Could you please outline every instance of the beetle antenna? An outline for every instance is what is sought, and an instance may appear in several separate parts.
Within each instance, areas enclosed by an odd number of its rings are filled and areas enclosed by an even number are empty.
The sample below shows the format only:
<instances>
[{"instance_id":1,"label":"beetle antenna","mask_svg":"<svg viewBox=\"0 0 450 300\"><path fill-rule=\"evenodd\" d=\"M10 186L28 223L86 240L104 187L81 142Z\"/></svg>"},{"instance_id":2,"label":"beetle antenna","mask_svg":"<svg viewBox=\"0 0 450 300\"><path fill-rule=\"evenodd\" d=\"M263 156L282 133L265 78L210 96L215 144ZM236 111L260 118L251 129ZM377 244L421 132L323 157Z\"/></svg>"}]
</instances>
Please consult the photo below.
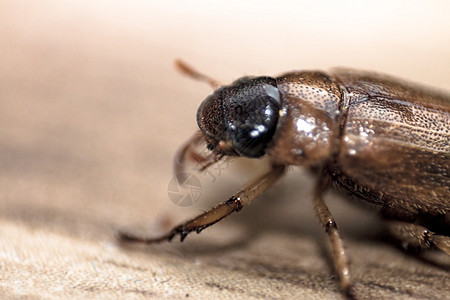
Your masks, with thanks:
<instances>
[{"instance_id":1,"label":"beetle antenna","mask_svg":"<svg viewBox=\"0 0 450 300\"><path fill-rule=\"evenodd\" d=\"M179 59L175 60L175 65L178 69L178 70L184 74L193 78L207 83L215 90L222 86L221 85L221 84L215 80L208 76L199 72L187 64L183 61Z\"/></svg>"}]
</instances>

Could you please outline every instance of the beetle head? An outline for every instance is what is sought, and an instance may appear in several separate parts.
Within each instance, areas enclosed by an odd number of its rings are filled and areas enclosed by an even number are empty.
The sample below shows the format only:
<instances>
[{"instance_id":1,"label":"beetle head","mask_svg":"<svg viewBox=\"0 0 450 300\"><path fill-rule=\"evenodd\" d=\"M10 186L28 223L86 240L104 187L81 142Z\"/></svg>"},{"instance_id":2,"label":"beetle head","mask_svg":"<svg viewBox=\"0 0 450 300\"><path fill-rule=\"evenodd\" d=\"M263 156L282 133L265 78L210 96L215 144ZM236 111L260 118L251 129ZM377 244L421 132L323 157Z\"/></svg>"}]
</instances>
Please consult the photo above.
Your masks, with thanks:
<instances>
[{"instance_id":1,"label":"beetle head","mask_svg":"<svg viewBox=\"0 0 450 300\"><path fill-rule=\"evenodd\" d=\"M237 155L254 158L264 155L266 149L275 131L278 122L281 98L277 86L276 79L269 77L259 77L253 78L245 77L236 81L229 86L222 87L218 89L204 100L200 106L197 113L197 119L198 125L204 135L210 149L218 153L225 155Z\"/></svg>"}]
</instances>

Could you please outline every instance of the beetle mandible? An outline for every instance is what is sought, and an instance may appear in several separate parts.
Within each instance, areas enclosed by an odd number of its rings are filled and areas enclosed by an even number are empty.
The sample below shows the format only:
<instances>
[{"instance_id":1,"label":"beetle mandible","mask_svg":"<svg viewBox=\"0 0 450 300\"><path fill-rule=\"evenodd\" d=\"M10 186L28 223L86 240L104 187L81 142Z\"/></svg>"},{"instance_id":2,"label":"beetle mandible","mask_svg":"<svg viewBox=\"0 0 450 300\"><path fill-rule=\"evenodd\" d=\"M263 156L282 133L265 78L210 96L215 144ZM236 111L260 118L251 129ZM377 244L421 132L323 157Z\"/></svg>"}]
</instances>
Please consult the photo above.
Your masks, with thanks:
<instances>
[{"instance_id":1,"label":"beetle mandible","mask_svg":"<svg viewBox=\"0 0 450 300\"><path fill-rule=\"evenodd\" d=\"M170 239L179 234L181 241L192 231L199 232L234 212L239 211L276 182L284 173L286 166L292 165L310 168L317 177L313 198L315 211L330 241L336 271L339 275L342 291L349 292L351 285L348 257L337 225L322 196L326 189L333 186L348 193L352 197L363 202L371 203L379 212L393 235L411 247L425 248L436 247L450 255L450 96L384 75L345 69L335 69L327 73L319 71L299 71L289 72L276 77L243 77L227 86L222 86L214 80L194 70L179 60L177 66L191 77L207 82L216 90L202 102L197 112L197 121L200 129L179 152L176 161L176 174L180 177L187 161L193 161L203 170L227 156L241 156L251 158L269 157L271 164L270 170L246 185L229 199L196 217L174 228L167 234L157 238L145 238L122 232L118 236L123 240L152 244ZM199 153L195 148L205 143L210 151L207 155Z\"/></svg>"}]
</instances>

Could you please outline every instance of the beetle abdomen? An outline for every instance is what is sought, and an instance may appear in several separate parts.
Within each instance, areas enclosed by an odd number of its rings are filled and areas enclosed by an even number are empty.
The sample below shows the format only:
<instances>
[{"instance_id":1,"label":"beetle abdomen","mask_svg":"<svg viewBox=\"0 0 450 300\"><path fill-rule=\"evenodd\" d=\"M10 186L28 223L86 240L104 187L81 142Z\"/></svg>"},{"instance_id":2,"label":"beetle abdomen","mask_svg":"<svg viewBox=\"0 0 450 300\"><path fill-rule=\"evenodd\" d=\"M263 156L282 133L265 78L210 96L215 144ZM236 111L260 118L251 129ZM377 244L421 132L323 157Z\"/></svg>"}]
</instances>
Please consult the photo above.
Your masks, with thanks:
<instances>
[{"instance_id":1,"label":"beetle abdomen","mask_svg":"<svg viewBox=\"0 0 450 300\"><path fill-rule=\"evenodd\" d=\"M381 76L365 73L337 72L336 76L347 91L344 101L344 112L346 116L337 163L340 172L346 179L339 180L346 189L362 198L389 207L402 209L414 214L423 213L435 215L448 213L450 209L450 99L430 91L425 90L391 79L383 81ZM361 190L366 189L366 197L359 191L352 191L350 181Z\"/></svg>"}]
</instances>

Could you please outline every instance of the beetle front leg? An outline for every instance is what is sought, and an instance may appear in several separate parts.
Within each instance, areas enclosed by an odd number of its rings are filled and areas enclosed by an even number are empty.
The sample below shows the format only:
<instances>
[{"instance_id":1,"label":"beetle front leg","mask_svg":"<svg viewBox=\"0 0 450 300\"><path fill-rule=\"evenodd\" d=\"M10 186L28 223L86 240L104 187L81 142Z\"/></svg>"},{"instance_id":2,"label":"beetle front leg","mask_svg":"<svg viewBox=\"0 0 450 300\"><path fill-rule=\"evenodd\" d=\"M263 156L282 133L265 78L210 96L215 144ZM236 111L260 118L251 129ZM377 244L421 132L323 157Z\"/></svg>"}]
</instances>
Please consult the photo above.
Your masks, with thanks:
<instances>
[{"instance_id":1,"label":"beetle front leg","mask_svg":"<svg viewBox=\"0 0 450 300\"><path fill-rule=\"evenodd\" d=\"M328 235L330 241L332 253L335 269L339 276L342 290L346 293L350 293L351 283L350 270L349 266L350 262L346 252L346 248L335 221L332 215L323 199L323 193L326 187L324 174L317 182L314 192L314 209L325 231Z\"/></svg>"},{"instance_id":2,"label":"beetle front leg","mask_svg":"<svg viewBox=\"0 0 450 300\"><path fill-rule=\"evenodd\" d=\"M450 237L436 234L424 227L416 224L398 221L386 221L386 224L390 232L394 237L402 242L403 247L413 247L423 249L429 248L433 246L433 245L444 252L450 255Z\"/></svg>"},{"instance_id":3,"label":"beetle front leg","mask_svg":"<svg viewBox=\"0 0 450 300\"><path fill-rule=\"evenodd\" d=\"M204 229L218 222L232 213L240 210L254 199L260 195L268 188L274 184L282 175L285 167L280 165L273 165L269 171L249 183L238 192L226 201L216 206L194 218L175 227L167 234L156 238L149 238L137 236L133 234L119 231L118 236L120 240L128 242L136 242L150 244L166 241L171 241L175 235L180 235L180 241L183 241L188 234L193 231L199 233Z\"/></svg>"}]
</instances>

